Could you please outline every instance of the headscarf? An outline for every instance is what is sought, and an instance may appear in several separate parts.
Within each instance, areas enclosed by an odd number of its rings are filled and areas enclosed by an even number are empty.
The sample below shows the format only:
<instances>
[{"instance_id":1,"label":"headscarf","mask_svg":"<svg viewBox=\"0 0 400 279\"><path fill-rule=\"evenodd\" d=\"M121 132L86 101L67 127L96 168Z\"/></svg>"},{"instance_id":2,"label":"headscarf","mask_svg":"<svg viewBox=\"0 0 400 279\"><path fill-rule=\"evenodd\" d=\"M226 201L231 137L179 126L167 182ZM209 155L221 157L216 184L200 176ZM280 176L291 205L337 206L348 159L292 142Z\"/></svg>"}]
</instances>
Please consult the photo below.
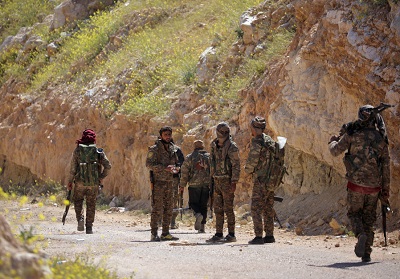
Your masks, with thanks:
<instances>
[{"instance_id":1,"label":"headscarf","mask_svg":"<svg viewBox=\"0 0 400 279\"><path fill-rule=\"evenodd\" d=\"M371 105L365 105L361 107L360 106L358 113L358 118L362 121L367 121L369 120L371 116L372 110L374 107Z\"/></svg>"},{"instance_id":2,"label":"headscarf","mask_svg":"<svg viewBox=\"0 0 400 279\"><path fill-rule=\"evenodd\" d=\"M386 143L388 143L388 139L386 127L383 117L378 113L373 114L372 112L373 106L371 105L365 105L361 107L360 107L358 112L358 116L361 121L366 123L368 125L372 125L377 128L380 133L384 139Z\"/></svg>"},{"instance_id":3,"label":"headscarf","mask_svg":"<svg viewBox=\"0 0 400 279\"><path fill-rule=\"evenodd\" d=\"M85 129L82 134L82 135L81 139L79 139L75 142L79 145L80 144L86 144L86 145L95 143L96 141L96 134L93 130L89 129Z\"/></svg>"},{"instance_id":4,"label":"headscarf","mask_svg":"<svg viewBox=\"0 0 400 279\"><path fill-rule=\"evenodd\" d=\"M217 125L216 130L217 138L221 139L228 138L230 133L230 128L228 124L224 122L222 122Z\"/></svg>"}]
</instances>

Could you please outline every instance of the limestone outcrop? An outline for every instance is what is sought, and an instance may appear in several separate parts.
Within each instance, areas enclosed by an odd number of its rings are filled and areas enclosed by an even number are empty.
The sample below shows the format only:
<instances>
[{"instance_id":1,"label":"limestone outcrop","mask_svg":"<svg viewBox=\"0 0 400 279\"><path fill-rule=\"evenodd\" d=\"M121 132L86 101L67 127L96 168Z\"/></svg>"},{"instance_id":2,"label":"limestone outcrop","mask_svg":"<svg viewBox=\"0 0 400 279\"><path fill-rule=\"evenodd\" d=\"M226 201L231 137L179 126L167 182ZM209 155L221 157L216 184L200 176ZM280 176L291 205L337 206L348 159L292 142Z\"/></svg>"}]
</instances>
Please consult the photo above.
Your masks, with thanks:
<instances>
[{"instance_id":1,"label":"limestone outcrop","mask_svg":"<svg viewBox=\"0 0 400 279\"><path fill-rule=\"evenodd\" d=\"M5 278L39 279L50 275L51 271L47 264L45 259L41 255L33 253L33 252L19 244L12 233L10 227L4 217L0 214L0 245L2 248L0 251L0 267L1 275Z\"/></svg>"}]
</instances>

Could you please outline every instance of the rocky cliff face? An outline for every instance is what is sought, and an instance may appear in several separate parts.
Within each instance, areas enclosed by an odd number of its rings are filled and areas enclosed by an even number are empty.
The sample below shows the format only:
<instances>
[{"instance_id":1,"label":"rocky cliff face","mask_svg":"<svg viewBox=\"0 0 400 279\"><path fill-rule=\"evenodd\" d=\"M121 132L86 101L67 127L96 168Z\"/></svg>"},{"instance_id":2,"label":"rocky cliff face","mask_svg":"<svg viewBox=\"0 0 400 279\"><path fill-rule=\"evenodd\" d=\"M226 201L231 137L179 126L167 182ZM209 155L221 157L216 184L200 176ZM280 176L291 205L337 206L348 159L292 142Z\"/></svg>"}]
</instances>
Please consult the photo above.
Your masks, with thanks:
<instances>
[{"instance_id":1,"label":"rocky cliff face","mask_svg":"<svg viewBox=\"0 0 400 279\"><path fill-rule=\"evenodd\" d=\"M277 192L285 196L285 204L276 208L289 222L307 224L318 222L326 223L333 217L344 220L345 191L344 168L341 158L335 158L330 155L327 143L331 135L337 134L342 124L356 119L358 108L364 104L378 105L381 101L397 105L383 113L388 129L390 145L392 180L392 206L398 214L399 206L399 163L400 157L399 128L400 50L400 4L389 1L389 5L373 7L357 1L335 0L298 1L294 0L277 7L268 1L246 12L242 18L243 39L235 44L229 61L218 61L211 58L201 57L198 67L199 80L210 79L220 71L241 61L238 57L253 53L258 45L266 43L266 33L262 26L269 26L270 30L278 28L295 28L296 32L292 43L285 56L269 65L265 73L253 81L251 86L241 91L243 100L240 114L226 120L232 125L233 135L240 148L243 164L247 154L247 144L250 139L249 120L257 114L268 118L268 132L274 137L281 135L289 138L286 159L289 168L282 187ZM98 132L98 145L104 148L113 166L110 176L104 181L106 194L133 198L149 205L149 182L145 161L147 149L155 140L160 126L167 124L177 128L183 126L190 129L182 131L175 129L174 138L186 154L191 151L191 144L194 138L203 136L207 146L214 136L214 129L218 121L209 118L210 110L189 87L178 99L166 119L148 118L132 120L122 115L114 115L108 119L92 105L103 98L108 89L106 81L96 81L92 86L91 97L66 97L73 89L64 84L51 89L34 98L19 93L19 84L11 80L4 84L0 91L1 100L0 153L3 159L3 166L18 166L30 174L23 177L50 179L64 182L69 165L70 156L83 129L89 127ZM243 173L237 193L237 203L248 203L251 191L249 179ZM19 176L9 169L4 169L0 177L5 181L12 176L17 181Z\"/></svg>"},{"instance_id":2,"label":"rocky cliff face","mask_svg":"<svg viewBox=\"0 0 400 279\"><path fill-rule=\"evenodd\" d=\"M364 104L378 105L382 101L397 105L393 109L383 112L388 129L390 144L392 183L392 205L397 209L400 205L398 198L399 189L397 185L399 169L398 129L399 125L399 81L400 67L399 28L400 10L399 5L389 1L390 5L383 7L367 7L355 1L292 1L297 30L295 39L282 64L272 68L254 87L250 89L244 102L247 109L241 113L242 122L246 124L249 114L253 113L254 104L261 104L256 113L266 112L273 134L288 136L288 143L291 148L289 154L289 174L283 187L287 193L305 195L332 193L329 204L339 211L343 204L343 195L338 190L344 192L345 181L342 177L345 173L342 158L335 158L330 155L327 145L330 136L336 133L342 124L356 119L358 108ZM316 197L313 204L317 204L321 201Z\"/></svg>"}]
</instances>

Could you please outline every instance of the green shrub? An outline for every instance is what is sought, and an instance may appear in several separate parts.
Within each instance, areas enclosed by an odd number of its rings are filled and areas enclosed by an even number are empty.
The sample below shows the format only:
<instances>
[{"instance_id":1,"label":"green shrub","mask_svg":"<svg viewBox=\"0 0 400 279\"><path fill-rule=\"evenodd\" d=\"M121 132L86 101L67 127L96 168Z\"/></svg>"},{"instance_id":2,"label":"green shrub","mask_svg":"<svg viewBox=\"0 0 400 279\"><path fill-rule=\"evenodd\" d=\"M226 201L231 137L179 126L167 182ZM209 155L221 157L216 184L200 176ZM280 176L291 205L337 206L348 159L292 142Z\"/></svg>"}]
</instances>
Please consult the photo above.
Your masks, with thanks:
<instances>
[{"instance_id":1,"label":"green shrub","mask_svg":"<svg viewBox=\"0 0 400 279\"><path fill-rule=\"evenodd\" d=\"M59 258L53 258L50 263L52 274L52 279L76 278L85 279L90 279L94 278L99 279L118 279L116 272L108 270L101 266L105 265L104 261L98 264L94 264L90 257L86 255L80 255L73 261L69 261L65 259ZM133 274L132 276L129 278L133 278Z\"/></svg>"}]
</instances>

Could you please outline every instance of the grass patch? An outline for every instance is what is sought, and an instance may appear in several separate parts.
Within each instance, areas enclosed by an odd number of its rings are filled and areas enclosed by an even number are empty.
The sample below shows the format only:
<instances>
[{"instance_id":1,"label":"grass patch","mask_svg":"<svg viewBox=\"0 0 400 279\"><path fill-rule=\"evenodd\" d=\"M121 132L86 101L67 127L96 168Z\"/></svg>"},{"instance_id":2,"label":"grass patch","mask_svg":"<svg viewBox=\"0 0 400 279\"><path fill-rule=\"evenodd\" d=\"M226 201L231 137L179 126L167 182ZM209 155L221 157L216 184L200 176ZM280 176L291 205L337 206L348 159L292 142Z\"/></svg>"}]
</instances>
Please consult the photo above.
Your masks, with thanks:
<instances>
[{"instance_id":1,"label":"grass patch","mask_svg":"<svg viewBox=\"0 0 400 279\"><path fill-rule=\"evenodd\" d=\"M211 86L209 90L211 92L211 96L207 96L205 101L214 106L216 113L215 117L226 119L229 119L238 114L240 107L240 101L239 94L240 90L245 88L256 78L262 75L267 69L268 64L274 59L281 56L286 50L292 40L294 33L284 30L282 30L272 35L262 49L254 55L249 58L243 60L239 67L234 74L229 77L225 77Z\"/></svg>"},{"instance_id":2,"label":"grass patch","mask_svg":"<svg viewBox=\"0 0 400 279\"><path fill-rule=\"evenodd\" d=\"M70 261L60 258L53 258L50 263L52 274L52 278L55 279L73 278L88 279L96 278L97 279L118 279L116 272L108 270L101 266L105 266L105 261L98 264L94 263L89 256L82 255L77 257L74 261ZM128 278L133 278L133 274L132 276Z\"/></svg>"},{"instance_id":3,"label":"grass patch","mask_svg":"<svg viewBox=\"0 0 400 279\"><path fill-rule=\"evenodd\" d=\"M32 25L38 22L42 22L46 15L52 14L55 7L63 1L61 0L56 0L52 1L48 0L4 0L0 2L0 42L2 42L7 36L14 35L18 32L21 27L27 27Z\"/></svg>"}]
</instances>

